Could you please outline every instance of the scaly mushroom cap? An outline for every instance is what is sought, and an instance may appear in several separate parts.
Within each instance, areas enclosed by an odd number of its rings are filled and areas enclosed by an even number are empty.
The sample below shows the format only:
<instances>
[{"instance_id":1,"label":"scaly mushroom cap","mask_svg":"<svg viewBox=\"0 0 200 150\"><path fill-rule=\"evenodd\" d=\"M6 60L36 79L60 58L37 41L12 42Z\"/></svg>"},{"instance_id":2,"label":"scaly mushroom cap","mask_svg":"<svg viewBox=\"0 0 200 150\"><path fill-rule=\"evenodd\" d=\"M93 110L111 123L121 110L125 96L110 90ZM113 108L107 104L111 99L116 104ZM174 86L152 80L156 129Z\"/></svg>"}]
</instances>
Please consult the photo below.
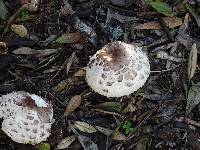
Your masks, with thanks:
<instances>
[{"instance_id":1,"label":"scaly mushroom cap","mask_svg":"<svg viewBox=\"0 0 200 150\"><path fill-rule=\"evenodd\" d=\"M102 95L109 97L119 97L130 94L142 87L146 81L150 73L150 66L149 61L145 53L143 52L141 47L136 47L132 45L118 41L116 42L110 43L105 46L94 54L91 58L86 68L86 80L89 86L96 92Z\"/></svg>"},{"instance_id":2,"label":"scaly mushroom cap","mask_svg":"<svg viewBox=\"0 0 200 150\"><path fill-rule=\"evenodd\" d=\"M2 130L14 141L20 143L24 143L36 144L46 140L50 133L51 126L53 122L53 109L50 103L47 102L47 101L40 97L34 94L30 94L22 91L18 92L14 92L0 97L0 117L4 118L4 120L2 124Z\"/></svg>"}]
</instances>

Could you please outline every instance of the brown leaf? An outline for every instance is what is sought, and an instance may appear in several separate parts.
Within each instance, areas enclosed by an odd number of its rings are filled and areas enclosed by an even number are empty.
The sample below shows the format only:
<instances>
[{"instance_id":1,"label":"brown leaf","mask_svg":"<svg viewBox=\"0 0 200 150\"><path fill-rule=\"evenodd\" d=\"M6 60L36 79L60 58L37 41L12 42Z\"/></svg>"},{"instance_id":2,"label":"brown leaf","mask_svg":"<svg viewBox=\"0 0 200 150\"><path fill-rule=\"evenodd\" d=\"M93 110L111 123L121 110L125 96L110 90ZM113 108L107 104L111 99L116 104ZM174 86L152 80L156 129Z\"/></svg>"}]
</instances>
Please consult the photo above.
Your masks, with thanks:
<instances>
[{"instance_id":1,"label":"brown leaf","mask_svg":"<svg viewBox=\"0 0 200 150\"><path fill-rule=\"evenodd\" d=\"M76 96L72 97L67 106L65 111L64 116L66 116L70 114L72 112L76 110L74 109L76 109L80 106L81 102L81 96L79 95L74 95Z\"/></svg>"},{"instance_id":2,"label":"brown leaf","mask_svg":"<svg viewBox=\"0 0 200 150\"><path fill-rule=\"evenodd\" d=\"M119 131L114 131L112 135L112 140L122 141L126 140L126 136Z\"/></svg>"},{"instance_id":3,"label":"brown leaf","mask_svg":"<svg viewBox=\"0 0 200 150\"><path fill-rule=\"evenodd\" d=\"M183 22L181 18L175 17L163 17L164 22L165 22L167 27L172 28L178 27L178 26L182 25ZM153 22L143 23L145 24L140 24L133 28L136 29L140 30L145 29L149 29L147 30L151 29L155 29L153 30L157 29L161 29L161 27L159 23L155 21L151 21Z\"/></svg>"},{"instance_id":4,"label":"brown leaf","mask_svg":"<svg viewBox=\"0 0 200 150\"><path fill-rule=\"evenodd\" d=\"M13 51L14 54L21 55L35 55L37 57L44 57L54 53L58 51L57 49L50 49L38 50L32 49L28 47L21 47Z\"/></svg>"},{"instance_id":5,"label":"brown leaf","mask_svg":"<svg viewBox=\"0 0 200 150\"><path fill-rule=\"evenodd\" d=\"M8 49L6 45L6 43L2 42L0 42L0 54L7 54Z\"/></svg>"}]
</instances>

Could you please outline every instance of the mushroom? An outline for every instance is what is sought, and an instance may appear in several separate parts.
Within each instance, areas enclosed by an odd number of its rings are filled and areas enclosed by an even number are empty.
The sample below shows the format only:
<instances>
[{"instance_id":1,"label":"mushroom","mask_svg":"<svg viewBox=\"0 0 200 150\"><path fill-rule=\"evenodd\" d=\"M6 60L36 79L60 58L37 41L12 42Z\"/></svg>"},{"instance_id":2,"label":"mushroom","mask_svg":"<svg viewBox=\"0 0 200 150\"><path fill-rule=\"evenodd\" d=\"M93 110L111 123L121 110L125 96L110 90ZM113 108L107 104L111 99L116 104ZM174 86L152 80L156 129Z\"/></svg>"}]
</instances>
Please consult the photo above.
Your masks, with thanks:
<instances>
[{"instance_id":1,"label":"mushroom","mask_svg":"<svg viewBox=\"0 0 200 150\"><path fill-rule=\"evenodd\" d=\"M146 81L149 76L150 72L150 66L149 61L147 55L143 52L141 47L137 47L133 45L124 43L124 42L117 41L107 44L103 48L99 50L91 57L89 62L86 68L86 80L89 86L96 92L107 97L119 97L130 94L142 87Z\"/></svg>"},{"instance_id":2,"label":"mushroom","mask_svg":"<svg viewBox=\"0 0 200 150\"><path fill-rule=\"evenodd\" d=\"M0 98L0 117L4 119L2 123L2 129L13 141L26 144L27 143L34 145L46 140L50 133L51 126L54 121L53 118L53 109L51 103L48 102L44 99L34 94L31 94L23 91L20 91L16 92L10 93L1 97Z\"/></svg>"}]
</instances>

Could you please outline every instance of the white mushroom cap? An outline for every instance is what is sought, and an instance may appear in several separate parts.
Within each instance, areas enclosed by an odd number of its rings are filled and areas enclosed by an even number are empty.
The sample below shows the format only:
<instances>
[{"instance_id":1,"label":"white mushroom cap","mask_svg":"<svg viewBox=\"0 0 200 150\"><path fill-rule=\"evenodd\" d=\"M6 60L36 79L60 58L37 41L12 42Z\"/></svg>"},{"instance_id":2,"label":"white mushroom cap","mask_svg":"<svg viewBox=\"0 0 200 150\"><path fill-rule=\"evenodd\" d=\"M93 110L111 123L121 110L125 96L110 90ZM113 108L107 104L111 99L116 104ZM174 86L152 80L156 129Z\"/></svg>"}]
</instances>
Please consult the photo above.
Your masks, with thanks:
<instances>
[{"instance_id":1,"label":"white mushroom cap","mask_svg":"<svg viewBox=\"0 0 200 150\"><path fill-rule=\"evenodd\" d=\"M2 123L2 130L14 141L20 143L24 143L36 144L46 140L50 133L51 126L53 122L53 109L51 104L44 99L34 94L30 94L22 91L18 92L14 92L0 97L0 117L4 118L4 121Z\"/></svg>"},{"instance_id":2,"label":"white mushroom cap","mask_svg":"<svg viewBox=\"0 0 200 150\"><path fill-rule=\"evenodd\" d=\"M116 42L110 43L106 45L92 56L86 68L86 80L89 86L96 92L102 95L109 97L119 97L130 94L142 87L146 81L149 76L150 72L150 66L149 61L145 53L143 52L141 47L138 47L118 41Z\"/></svg>"}]
</instances>

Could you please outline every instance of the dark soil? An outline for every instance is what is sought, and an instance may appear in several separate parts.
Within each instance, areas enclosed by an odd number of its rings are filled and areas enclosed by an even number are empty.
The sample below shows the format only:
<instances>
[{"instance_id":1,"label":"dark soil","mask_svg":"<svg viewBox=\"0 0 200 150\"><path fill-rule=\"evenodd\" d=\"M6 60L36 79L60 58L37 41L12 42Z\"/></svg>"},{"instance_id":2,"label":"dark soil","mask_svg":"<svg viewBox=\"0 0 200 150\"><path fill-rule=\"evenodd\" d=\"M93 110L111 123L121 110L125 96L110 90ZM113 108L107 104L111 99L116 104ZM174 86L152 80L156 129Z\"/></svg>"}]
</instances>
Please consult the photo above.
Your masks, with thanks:
<instances>
[{"instance_id":1,"label":"dark soil","mask_svg":"<svg viewBox=\"0 0 200 150\"><path fill-rule=\"evenodd\" d=\"M114 131L119 130L122 137L126 136L126 139L118 137L118 140L114 140L113 135L107 136L98 131L94 133L82 132L76 129L79 134L89 137L93 142L97 144L99 150L110 149L110 150L121 149L200 149L200 130L199 126L200 116L200 105L196 106L189 115L186 115L187 94L192 82L188 80L187 70L189 53L192 47L187 47L178 39L180 28L184 28L183 24L171 29L167 27L162 18L163 16L147 5L144 0L134 1L128 1L120 6L109 1L77 0L70 0L69 2L75 14L62 14L61 9L65 3L61 0L41 0L37 11L33 12L29 12L30 19L21 22L19 14L10 24L8 19L15 14L21 5L19 0L4 0L9 12L8 18L4 20L0 20L0 42L5 42L8 48L6 54L1 54L2 49L0 46L0 94L3 95L15 91L24 91L36 94L46 98L52 102L54 110L54 117L55 121L52 127L50 136L46 142L50 144L51 149L55 149L62 139L75 133L71 129L71 125L76 121L81 121L89 124L93 126L100 126ZM84 67L86 67L90 56L107 43L118 40L133 43L144 47L150 59L151 73L145 85L139 90L131 95L118 98L107 98L96 93L88 86L85 80L85 74ZM20 144L13 141L1 130L0 135L0 150L33 150L38 149L38 145ZM200 28L196 22L195 18L190 14L190 20L188 30L183 33L189 35L190 40L187 40L191 46L195 42L199 48L200 36ZM57 49L55 53L41 57L35 54L16 54L12 52L21 47L28 47L34 50ZM81 105L67 117L63 117L66 107L70 100L74 95L82 95ZM81 38L75 39L66 44L60 44L53 42L64 33L77 33L81 33ZM11 31L10 26L13 24L21 24L25 26L28 31L28 36L23 38ZM156 20L160 25L160 29L144 30L135 30L134 26ZM78 18L83 22L93 29L96 34L95 38L91 37L91 34L80 30L75 27L76 18ZM179 10L177 6L183 2L171 0L166 2L177 11L177 16L183 20L188 12L188 9ZM112 111L96 106L106 102L118 102L125 111L117 110ZM157 58L157 51L163 51L175 57L180 56L184 61L180 62L164 59ZM131 122L134 131L126 135L125 130L122 126L127 121ZM84 149L77 138L67 149ZM199 82L200 75L198 59L197 67L195 74L192 80L195 83ZM194 1L187 2L195 8L198 8L198 2ZM118 15L122 15L122 18L127 21L121 22ZM110 14L112 16L105 26ZM7 25L8 31L4 32ZM176 43L177 47L172 51ZM165 65L169 63L169 68ZM52 40L49 40L53 34ZM93 38L93 42L89 39ZM61 84L61 88L57 87Z\"/></svg>"}]
</instances>

